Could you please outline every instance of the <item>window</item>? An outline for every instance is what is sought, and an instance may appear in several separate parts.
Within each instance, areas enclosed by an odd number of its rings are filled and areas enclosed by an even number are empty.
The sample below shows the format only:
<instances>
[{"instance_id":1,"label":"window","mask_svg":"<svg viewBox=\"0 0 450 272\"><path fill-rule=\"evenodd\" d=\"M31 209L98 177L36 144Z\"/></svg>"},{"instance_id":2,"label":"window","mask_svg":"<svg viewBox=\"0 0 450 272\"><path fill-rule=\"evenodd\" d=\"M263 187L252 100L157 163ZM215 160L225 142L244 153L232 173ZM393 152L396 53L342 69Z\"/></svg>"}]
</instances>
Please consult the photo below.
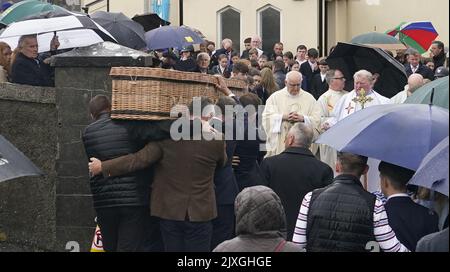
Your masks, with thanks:
<instances>
[{"instance_id":1,"label":"window","mask_svg":"<svg viewBox=\"0 0 450 272\"><path fill-rule=\"evenodd\" d=\"M271 5L268 5L256 11L258 12L258 32L261 37L262 41L262 50L266 52L272 52L273 48L273 45L277 42L281 41L280 32L280 26L281 22L280 17L280 10L276 8Z\"/></svg>"},{"instance_id":2,"label":"window","mask_svg":"<svg viewBox=\"0 0 450 272\"><path fill-rule=\"evenodd\" d=\"M221 41L226 38L232 39L233 43L233 50L240 53L240 39L241 41L240 32L240 13L241 12L230 6L228 6L217 12L218 14L219 37L219 41L216 45L216 49L221 48Z\"/></svg>"}]
</instances>

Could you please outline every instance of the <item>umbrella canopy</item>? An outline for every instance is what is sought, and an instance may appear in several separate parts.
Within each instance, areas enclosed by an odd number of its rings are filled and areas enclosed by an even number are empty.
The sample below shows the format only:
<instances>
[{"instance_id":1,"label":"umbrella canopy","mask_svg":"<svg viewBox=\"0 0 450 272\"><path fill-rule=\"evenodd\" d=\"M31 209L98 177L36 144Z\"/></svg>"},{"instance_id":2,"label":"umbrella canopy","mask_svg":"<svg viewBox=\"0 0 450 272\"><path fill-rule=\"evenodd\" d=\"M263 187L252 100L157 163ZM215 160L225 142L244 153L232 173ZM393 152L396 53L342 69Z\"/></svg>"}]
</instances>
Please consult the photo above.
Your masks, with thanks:
<instances>
[{"instance_id":1,"label":"umbrella canopy","mask_svg":"<svg viewBox=\"0 0 450 272\"><path fill-rule=\"evenodd\" d=\"M131 19L134 21L138 23L144 27L144 31L147 32L154 29L159 27L162 26L170 25L170 22L167 21L159 17L160 16L156 13L148 13L140 15L136 15Z\"/></svg>"},{"instance_id":2,"label":"umbrella canopy","mask_svg":"<svg viewBox=\"0 0 450 272\"><path fill-rule=\"evenodd\" d=\"M449 138L448 136L443 140L430 151L424 158L416 172L412 178L409 182L409 184L421 186L441 193L448 196L449 194L449 167L448 169L449 161Z\"/></svg>"},{"instance_id":3,"label":"umbrella canopy","mask_svg":"<svg viewBox=\"0 0 450 272\"><path fill-rule=\"evenodd\" d=\"M404 103L413 104L430 104L438 106L449 109L449 76L437 79L426 84L413 92L413 94L406 99Z\"/></svg>"},{"instance_id":4,"label":"umbrella canopy","mask_svg":"<svg viewBox=\"0 0 450 272\"><path fill-rule=\"evenodd\" d=\"M328 57L327 62L331 69L338 69L342 71L346 79L346 90L351 91L353 88L353 74L359 70L364 69L380 75L375 85L375 90L383 96L390 98L402 90L407 83L407 78L404 66L382 49L357 44L339 43Z\"/></svg>"},{"instance_id":5,"label":"umbrella canopy","mask_svg":"<svg viewBox=\"0 0 450 272\"><path fill-rule=\"evenodd\" d=\"M0 182L11 179L26 176L36 176L43 175L43 172L37 167L21 152L5 138L0 134Z\"/></svg>"},{"instance_id":6,"label":"umbrella canopy","mask_svg":"<svg viewBox=\"0 0 450 272\"><path fill-rule=\"evenodd\" d=\"M352 43L365 44L401 44L401 42L397 39L392 36L383 33L371 32L372 33L367 33L361 34L352 38L350 42Z\"/></svg>"},{"instance_id":7,"label":"umbrella canopy","mask_svg":"<svg viewBox=\"0 0 450 272\"><path fill-rule=\"evenodd\" d=\"M97 11L90 16L92 20L93 20L99 24L112 34L119 44L126 46L130 48L139 50L146 47L145 38L144 36L145 34L144 28L138 23L132 20L122 13L114 13L102 11Z\"/></svg>"},{"instance_id":8,"label":"umbrella canopy","mask_svg":"<svg viewBox=\"0 0 450 272\"><path fill-rule=\"evenodd\" d=\"M145 37L148 49L153 50L169 48L175 48L180 49L186 47L190 45L203 43L204 41L197 33L190 29L186 27L168 26L163 26L145 33Z\"/></svg>"},{"instance_id":9,"label":"umbrella canopy","mask_svg":"<svg viewBox=\"0 0 450 272\"><path fill-rule=\"evenodd\" d=\"M370 32L372 33L367 33L363 34L353 37L350 41L350 43L366 45L374 47L377 47L386 50L399 50L406 49L406 46L402 44L399 40L387 34L375 32Z\"/></svg>"},{"instance_id":10,"label":"umbrella canopy","mask_svg":"<svg viewBox=\"0 0 450 272\"><path fill-rule=\"evenodd\" d=\"M406 45L413 48L417 50L422 54L426 52L429 48L438 35L438 34L431 22L425 21L417 22L403 23L398 26L392 30L390 30L386 33L392 36L399 35L399 40Z\"/></svg>"},{"instance_id":11,"label":"umbrella canopy","mask_svg":"<svg viewBox=\"0 0 450 272\"><path fill-rule=\"evenodd\" d=\"M419 104L389 104L369 107L356 112L337 123L318 138L316 143L326 144L340 151L353 153L377 159L401 166L409 169L416 170L427 153L443 139L449 135L449 111L443 108L434 106Z\"/></svg>"},{"instance_id":12,"label":"umbrella canopy","mask_svg":"<svg viewBox=\"0 0 450 272\"><path fill-rule=\"evenodd\" d=\"M42 12L49 11L55 11L68 12L67 10L59 6L35 0L27 0L16 3L6 10L0 17L0 22L8 25L14 22L19 21L28 16L38 14Z\"/></svg>"},{"instance_id":13,"label":"umbrella canopy","mask_svg":"<svg viewBox=\"0 0 450 272\"><path fill-rule=\"evenodd\" d=\"M55 31L57 33L60 43L59 49L71 48L91 45L99 42L108 41L117 42L109 32L86 16L72 16L66 16L22 21L13 23L6 28L0 35L0 41L4 41L10 45L12 49L16 47L18 39L23 35L38 34L39 52L49 51L50 43Z\"/></svg>"}]
</instances>

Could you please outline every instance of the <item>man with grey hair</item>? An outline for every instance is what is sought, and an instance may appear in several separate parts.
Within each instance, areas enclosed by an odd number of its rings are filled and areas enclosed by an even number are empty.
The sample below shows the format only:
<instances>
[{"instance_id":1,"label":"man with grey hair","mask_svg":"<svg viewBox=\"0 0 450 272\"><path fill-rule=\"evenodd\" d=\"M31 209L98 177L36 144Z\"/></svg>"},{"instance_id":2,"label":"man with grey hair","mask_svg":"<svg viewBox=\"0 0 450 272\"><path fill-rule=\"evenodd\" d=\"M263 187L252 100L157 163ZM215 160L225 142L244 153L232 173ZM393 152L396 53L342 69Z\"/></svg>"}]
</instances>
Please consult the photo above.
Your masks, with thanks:
<instances>
[{"instance_id":1,"label":"man with grey hair","mask_svg":"<svg viewBox=\"0 0 450 272\"><path fill-rule=\"evenodd\" d=\"M274 93L267 99L265 108L262 114L262 124L267 137L266 142L267 152L266 157L280 154L285 149L284 140L290 128L296 123L302 122L311 125L316 135L320 119L320 109L317 102L311 94L301 89L302 79L302 74L296 71L291 71L286 76L285 83L286 87Z\"/></svg>"},{"instance_id":2,"label":"man with grey hair","mask_svg":"<svg viewBox=\"0 0 450 272\"><path fill-rule=\"evenodd\" d=\"M222 48L219 49L214 52L211 57L211 67L219 64L218 61L218 57L222 54L226 55L227 57L227 65L230 65L231 63L231 55L233 51L233 47L232 49L233 44L232 40L228 38L226 38L222 40Z\"/></svg>"},{"instance_id":3,"label":"man with grey hair","mask_svg":"<svg viewBox=\"0 0 450 272\"><path fill-rule=\"evenodd\" d=\"M322 130L327 130L334 124L359 110L376 105L387 104L391 104L391 101L387 98L379 94L373 89L374 81L372 73L366 70L360 70L354 74L354 90L346 94L338 101L333 110L330 118L325 121L322 126ZM379 162L371 159L369 162L370 169L369 167L368 180L366 175L363 182L364 187L371 192L375 191L379 189L378 175L377 166Z\"/></svg>"},{"instance_id":4,"label":"man with grey hair","mask_svg":"<svg viewBox=\"0 0 450 272\"><path fill-rule=\"evenodd\" d=\"M260 55L268 55L261 49L262 43L261 37L260 37L256 35L251 37L251 48L255 48L258 52L258 58L262 56Z\"/></svg>"},{"instance_id":5,"label":"man with grey hair","mask_svg":"<svg viewBox=\"0 0 450 272\"><path fill-rule=\"evenodd\" d=\"M261 165L262 174L265 180L263 184L273 189L279 195L286 213L287 227L287 239L291 240L293 236L296 221L301 202L306 193L315 189L324 187L330 184L333 178L333 171L328 165L318 160L309 149L311 145L314 135L313 129L310 125L303 123L296 123L288 132L285 142L286 149L281 154L264 159Z\"/></svg>"},{"instance_id":6,"label":"man with grey hair","mask_svg":"<svg viewBox=\"0 0 450 272\"><path fill-rule=\"evenodd\" d=\"M209 70L210 62L210 57L206 52L202 52L197 55L196 63L197 63L196 69L193 70L193 72L196 72L204 74L211 74L213 73Z\"/></svg>"},{"instance_id":7,"label":"man with grey hair","mask_svg":"<svg viewBox=\"0 0 450 272\"><path fill-rule=\"evenodd\" d=\"M393 104L402 104L413 92L419 88L424 85L424 79L422 75L417 73L413 73L415 74L411 74L408 78L408 84L406 85L404 90L396 94L395 96L390 99Z\"/></svg>"},{"instance_id":8,"label":"man with grey hair","mask_svg":"<svg viewBox=\"0 0 450 272\"><path fill-rule=\"evenodd\" d=\"M16 58L11 67L11 81L14 83L36 86L54 86L54 80L52 75L53 71L46 60L42 60L38 58L38 43L36 35L24 35L19 38L18 47L17 47L19 51L16 56ZM57 36L54 36L50 43L50 47L53 53L58 48L60 44Z\"/></svg>"}]
</instances>

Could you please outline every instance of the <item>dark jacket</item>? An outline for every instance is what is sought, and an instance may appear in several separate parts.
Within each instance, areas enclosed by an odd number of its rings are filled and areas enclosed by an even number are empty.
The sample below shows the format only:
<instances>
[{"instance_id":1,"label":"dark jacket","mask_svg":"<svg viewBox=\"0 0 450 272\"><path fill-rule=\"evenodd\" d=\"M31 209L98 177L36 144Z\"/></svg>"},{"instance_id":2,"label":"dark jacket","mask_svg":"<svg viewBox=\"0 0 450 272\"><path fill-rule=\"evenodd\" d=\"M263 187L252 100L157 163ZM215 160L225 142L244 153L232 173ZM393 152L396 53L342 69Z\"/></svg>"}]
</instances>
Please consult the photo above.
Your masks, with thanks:
<instances>
[{"instance_id":1,"label":"dark jacket","mask_svg":"<svg viewBox=\"0 0 450 272\"><path fill-rule=\"evenodd\" d=\"M336 252L364 252L366 244L370 241L375 241L373 216L376 196L366 191L362 186L360 181L357 177L350 175L340 175L335 178L333 183L325 188L320 189L313 191L308 211L306 235L307 237L307 251L315 252L319 251Z\"/></svg>"},{"instance_id":2,"label":"dark jacket","mask_svg":"<svg viewBox=\"0 0 450 272\"><path fill-rule=\"evenodd\" d=\"M287 242L285 234L286 226L285 216L283 211L283 207L279 198L271 189L264 186L255 186L244 189L238 196L235 203L236 221L236 238L223 242L214 249L214 252L272 252L276 251L291 252L301 252L302 250L299 246L291 242Z\"/></svg>"},{"instance_id":3,"label":"dark jacket","mask_svg":"<svg viewBox=\"0 0 450 272\"><path fill-rule=\"evenodd\" d=\"M322 78L320 73L314 75L311 82L311 89L310 91L316 100L318 100L321 95L326 92L329 88L328 84L325 79L325 77L323 81L322 82Z\"/></svg>"},{"instance_id":4,"label":"dark jacket","mask_svg":"<svg viewBox=\"0 0 450 272\"><path fill-rule=\"evenodd\" d=\"M284 71L279 70L273 73L275 80L276 84L278 85L279 89L283 89L285 87L285 83L286 75L284 72Z\"/></svg>"},{"instance_id":5,"label":"dark jacket","mask_svg":"<svg viewBox=\"0 0 450 272\"><path fill-rule=\"evenodd\" d=\"M430 210L416 203L408 196L400 197L401 196L391 198L386 202L385 207L388 216L389 224L394 231L398 240L410 250L414 251L419 240L419 239L428 234L438 231L438 216Z\"/></svg>"},{"instance_id":6,"label":"dark jacket","mask_svg":"<svg viewBox=\"0 0 450 272\"><path fill-rule=\"evenodd\" d=\"M236 197L239 192L238 186L233 172L232 163L232 158L236 148L236 141L232 140L226 140L226 151L227 159L226 163L224 167L220 167L215 170L214 177L214 184L215 188L216 200L217 205L233 205ZM212 119L222 123L220 131L213 120L211 125L223 134L226 130L225 126L231 124L226 124L217 119ZM228 129L233 129L235 126L232 127Z\"/></svg>"},{"instance_id":7,"label":"dark jacket","mask_svg":"<svg viewBox=\"0 0 450 272\"><path fill-rule=\"evenodd\" d=\"M441 66L444 66L446 59L446 55L443 49L437 56L433 56L434 68L433 72L435 72L436 69Z\"/></svg>"},{"instance_id":8,"label":"dark jacket","mask_svg":"<svg viewBox=\"0 0 450 272\"><path fill-rule=\"evenodd\" d=\"M243 135L238 136L244 136L243 138L239 137L236 142L236 147L234 155L239 157L239 164L234 167L234 172L239 189L240 192L245 188L259 184L261 179L260 169L257 160L258 160L260 143L257 125L257 120L252 120L249 126L249 119L247 114L245 114L244 118L238 122L239 126L236 126L236 130L239 131L243 130Z\"/></svg>"},{"instance_id":9,"label":"dark jacket","mask_svg":"<svg viewBox=\"0 0 450 272\"><path fill-rule=\"evenodd\" d=\"M176 69L174 70L190 72L194 71L197 67L197 65L194 59L190 58L189 58L185 60L178 60L174 67Z\"/></svg>"},{"instance_id":10,"label":"dark jacket","mask_svg":"<svg viewBox=\"0 0 450 272\"><path fill-rule=\"evenodd\" d=\"M98 175L90 178L90 185L93 196L94 208L103 208L123 206L149 206L150 187L151 173L140 171L117 177L105 177ZM115 158L138 151L143 146L130 139L126 128L122 125L117 123L110 118L108 113L104 113L100 115L99 119L89 125L85 130L82 137L86 153L88 158L95 157L103 161Z\"/></svg>"},{"instance_id":11,"label":"dark jacket","mask_svg":"<svg viewBox=\"0 0 450 272\"><path fill-rule=\"evenodd\" d=\"M333 176L333 170L326 164L315 158L309 149L297 147L288 147L285 151L278 155L270 157L264 159L261 165L262 174L265 179L263 184L273 189L281 199L286 213L287 227L287 236L288 240L292 240L298 214L302 200L307 193L313 190L327 186L332 182Z\"/></svg>"},{"instance_id":12,"label":"dark jacket","mask_svg":"<svg viewBox=\"0 0 450 272\"><path fill-rule=\"evenodd\" d=\"M221 135L214 135L210 132L203 132L205 137L200 140L181 140L175 141L171 139L149 143L139 152L101 163L104 176L116 176L136 170L154 164L154 177L151 195L151 215L168 220L199 222L209 221L217 216L217 211L214 186L214 174L216 167L223 167L226 161L225 144L223 140L210 140ZM193 126L191 121L191 132Z\"/></svg>"},{"instance_id":13,"label":"dark jacket","mask_svg":"<svg viewBox=\"0 0 450 272\"><path fill-rule=\"evenodd\" d=\"M433 71L426 66L421 63L419 63L419 66L416 72L422 75L424 79L434 80L434 75ZM411 66L409 63L405 65L405 69L407 76L408 77L413 73L411 67Z\"/></svg>"},{"instance_id":14,"label":"dark jacket","mask_svg":"<svg viewBox=\"0 0 450 272\"><path fill-rule=\"evenodd\" d=\"M449 252L449 228L447 227L441 231L424 236L426 237L421 238L417 244L416 252Z\"/></svg>"},{"instance_id":15,"label":"dark jacket","mask_svg":"<svg viewBox=\"0 0 450 272\"><path fill-rule=\"evenodd\" d=\"M300 72L302 75L303 76L302 89L311 93L312 79L314 75L319 74L320 74L320 70L318 68L314 71L312 71L309 61L305 61L307 62L302 63L300 67Z\"/></svg>"},{"instance_id":16,"label":"dark jacket","mask_svg":"<svg viewBox=\"0 0 450 272\"><path fill-rule=\"evenodd\" d=\"M23 54L19 52L12 66L11 71L11 82L14 83L30 85L35 86L45 86L50 87L54 86L54 80L52 80L52 68L48 65L37 59L32 59L27 57Z\"/></svg>"}]
</instances>

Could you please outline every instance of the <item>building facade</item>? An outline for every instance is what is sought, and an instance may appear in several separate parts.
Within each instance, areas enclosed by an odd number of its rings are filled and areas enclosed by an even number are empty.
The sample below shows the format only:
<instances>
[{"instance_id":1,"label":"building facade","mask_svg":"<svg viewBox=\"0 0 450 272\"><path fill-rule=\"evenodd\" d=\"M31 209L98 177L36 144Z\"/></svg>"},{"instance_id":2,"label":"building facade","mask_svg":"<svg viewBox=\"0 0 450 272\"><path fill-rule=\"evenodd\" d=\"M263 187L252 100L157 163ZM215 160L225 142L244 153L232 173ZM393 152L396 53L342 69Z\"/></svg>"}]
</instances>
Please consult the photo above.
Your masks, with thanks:
<instances>
[{"instance_id":1,"label":"building facade","mask_svg":"<svg viewBox=\"0 0 450 272\"><path fill-rule=\"evenodd\" d=\"M153 12L152 8L155 3L168 2L169 7L168 18L172 25L184 24L202 31L205 36L219 45L221 40L227 37L232 39L235 43L234 48L242 51L244 39L253 35L258 35L262 37L264 50L270 49L275 41L283 41L285 51L295 51L298 45L304 44L308 47L318 48L322 55L326 55L330 47L334 45L339 41L349 41L354 36L369 32L385 32L402 22L415 21L431 21L439 34L438 39L448 45L449 41L449 2L445 0L299 0L251 0L247 1L237 0L130 0L126 1L116 0L82 0L82 7L93 2L99 2L89 7L89 13L99 10L120 11L131 17L138 13Z\"/></svg>"}]
</instances>

